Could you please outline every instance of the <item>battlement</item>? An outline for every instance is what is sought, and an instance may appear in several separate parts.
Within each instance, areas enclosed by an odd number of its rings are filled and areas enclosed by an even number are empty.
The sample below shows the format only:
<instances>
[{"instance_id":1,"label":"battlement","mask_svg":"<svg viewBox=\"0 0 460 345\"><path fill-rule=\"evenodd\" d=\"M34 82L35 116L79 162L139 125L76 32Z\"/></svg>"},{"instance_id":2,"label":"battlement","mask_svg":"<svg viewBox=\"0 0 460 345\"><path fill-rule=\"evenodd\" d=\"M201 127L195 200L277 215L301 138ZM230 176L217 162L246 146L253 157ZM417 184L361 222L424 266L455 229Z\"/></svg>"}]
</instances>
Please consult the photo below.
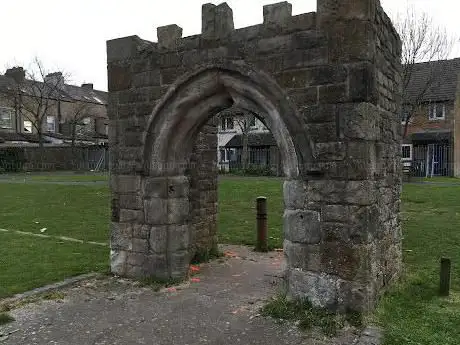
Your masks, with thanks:
<instances>
[{"instance_id":1,"label":"battlement","mask_svg":"<svg viewBox=\"0 0 460 345\"><path fill-rule=\"evenodd\" d=\"M263 6L263 23L245 28L235 29L233 17L233 10L226 2L216 5L209 3L202 5L202 25L201 38L208 40L217 40L226 38L230 36L241 36L241 39L250 39L254 36L260 35L263 30L270 32L267 34L275 35L286 32L309 30L316 27L316 12L308 13L295 16L292 16L292 5L287 1ZM182 38L182 29L175 24L157 28L158 44L160 47L171 48L176 48L181 46L180 39L187 39L188 37ZM199 35L195 35L190 38L195 38Z\"/></svg>"},{"instance_id":2,"label":"battlement","mask_svg":"<svg viewBox=\"0 0 460 345\"><path fill-rule=\"evenodd\" d=\"M386 17L380 5L379 0L333 0L317 0L317 12L313 12L296 15L292 15L292 4L286 1L263 6L263 22L252 26L236 29L234 25L233 10L226 2L216 5L208 3L202 5L202 25L201 34L183 37L183 29L176 24L157 27L157 42L151 42L143 40L136 36L131 36L109 41L107 43L108 61L123 60L134 56L140 51L148 50L157 52L176 51L202 49L204 41L206 46L222 46L222 43L249 42L253 40L281 36L303 31L316 31L332 37L331 30L336 32L351 31L367 31L365 23L374 23L377 17ZM388 27L392 26L390 20L383 20ZM392 39L397 40L395 32L392 27ZM213 44L219 40L221 44Z\"/></svg>"},{"instance_id":3,"label":"battlement","mask_svg":"<svg viewBox=\"0 0 460 345\"><path fill-rule=\"evenodd\" d=\"M202 30L201 34L183 37L183 29L176 24L162 26L157 28L157 42L151 42L141 39L137 36L130 36L107 41L108 60L122 60L134 55L137 51L141 50L147 46L151 49L156 50L177 50L198 48L199 42L202 39L209 41L226 39L242 41L248 41L262 37L271 37L301 31L313 30L316 29L316 13L312 12L292 16L292 5L285 1L263 6L263 23L237 29L234 28L233 11L229 5L225 2L218 5L207 3L202 6Z\"/></svg>"}]
</instances>

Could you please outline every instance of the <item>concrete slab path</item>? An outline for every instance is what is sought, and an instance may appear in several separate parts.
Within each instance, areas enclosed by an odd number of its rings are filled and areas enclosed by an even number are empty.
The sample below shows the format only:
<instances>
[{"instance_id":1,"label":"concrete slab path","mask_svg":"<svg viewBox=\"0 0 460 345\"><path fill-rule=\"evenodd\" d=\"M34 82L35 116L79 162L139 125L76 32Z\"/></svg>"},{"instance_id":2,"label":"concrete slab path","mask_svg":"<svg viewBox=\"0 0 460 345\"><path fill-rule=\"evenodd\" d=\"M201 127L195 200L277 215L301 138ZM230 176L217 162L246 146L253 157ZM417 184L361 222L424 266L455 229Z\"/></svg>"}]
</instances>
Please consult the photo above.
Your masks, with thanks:
<instances>
[{"instance_id":1,"label":"concrete slab path","mask_svg":"<svg viewBox=\"0 0 460 345\"><path fill-rule=\"evenodd\" d=\"M198 280L156 292L150 287L141 287L138 283L114 277L84 281L63 290L64 299L38 302L23 306L10 312L17 321L0 327L0 345L48 345L52 344L67 345L119 345L142 344L157 345L240 344L289 345L302 344L322 345L329 344L378 344L378 334L368 330L361 335L349 330L342 331L337 339L331 339L316 331L306 334L301 332L292 324L281 323L259 315L259 311L265 300L276 293L279 286L283 260L283 253L258 254L245 247L227 246L223 249L235 255L201 265L199 274L195 276Z\"/></svg>"}]
</instances>

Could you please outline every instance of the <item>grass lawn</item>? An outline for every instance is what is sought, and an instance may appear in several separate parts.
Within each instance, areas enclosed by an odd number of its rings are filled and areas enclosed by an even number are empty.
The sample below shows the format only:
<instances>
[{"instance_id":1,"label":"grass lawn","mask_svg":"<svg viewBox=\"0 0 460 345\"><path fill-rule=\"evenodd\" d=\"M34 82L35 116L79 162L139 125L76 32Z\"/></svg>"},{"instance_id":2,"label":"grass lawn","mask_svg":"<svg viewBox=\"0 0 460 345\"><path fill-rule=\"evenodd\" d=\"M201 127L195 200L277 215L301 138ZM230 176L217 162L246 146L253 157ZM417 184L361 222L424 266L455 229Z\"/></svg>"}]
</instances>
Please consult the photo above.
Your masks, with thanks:
<instances>
[{"instance_id":1,"label":"grass lawn","mask_svg":"<svg viewBox=\"0 0 460 345\"><path fill-rule=\"evenodd\" d=\"M386 331L386 344L390 345L411 344L434 344L453 345L460 344L460 227L460 187L454 187L405 185L403 193L403 204L404 256L406 274L405 278L401 284L393 289L382 301L377 314ZM437 298L437 293L439 281L439 262L442 255L452 259L452 293L450 298Z\"/></svg>"},{"instance_id":2,"label":"grass lawn","mask_svg":"<svg viewBox=\"0 0 460 345\"><path fill-rule=\"evenodd\" d=\"M62 241L58 242L52 239L30 237L11 233L0 233L0 298L6 297L54 282L73 276L90 272L108 271L108 249L100 246Z\"/></svg>"},{"instance_id":3,"label":"grass lawn","mask_svg":"<svg viewBox=\"0 0 460 345\"><path fill-rule=\"evenodd\" d=\"M384 296L376 313L376 320L385 328L385 345L415 344L460 345L460 277L459 273L460 255L460 186L422 185L408 185L403 186L403 208L405 277L401 283ZM0 184L0 228L40 233L40 228L47 227L46 234L67 236L89 241L108 241L109 197L108 186L102 185L89 187L36 184ZM107 269L108 249L104 247L23 236L12 233L0 232L0 297L23 291L81 273ZM273 178L248 178L222 177L219 184L219 234L221 243L246 244L255 245L255 200L257 196L268 196L270 247L282 247L282 180ZM450 298L437 298L440 256L446 256L452 259L452 293Z\"/></svg>"},{"instance_id":4,"label":"grass lawn","mask_svg":"<svg viewBox=\"0 0 460 345\"><path fill-rule=\"evenodd\" d=\"M283 211L283 201L282 192L283 180L275 178L244 178L229 177L220 179L219 186L219 242L235 244L254 245L256 241L256 198L260 196L267 196L269 248L282 248L283 238L282 219Z\"/></svg>"},{"instance_id":5,"label":"grass lawn","mask_svg":"<svg viewBox=\"0 0 460 345\"><path fill-rule=\"evenodd\" d=\"M87 241L108 242L109 236L109 192L108 187L103 185L93 186L73 186L38 184L0 184L0 210L0 228L30 232L39 233L41 228L47 228L45 235L65 236Z\"/></svg>"}]
</instances>

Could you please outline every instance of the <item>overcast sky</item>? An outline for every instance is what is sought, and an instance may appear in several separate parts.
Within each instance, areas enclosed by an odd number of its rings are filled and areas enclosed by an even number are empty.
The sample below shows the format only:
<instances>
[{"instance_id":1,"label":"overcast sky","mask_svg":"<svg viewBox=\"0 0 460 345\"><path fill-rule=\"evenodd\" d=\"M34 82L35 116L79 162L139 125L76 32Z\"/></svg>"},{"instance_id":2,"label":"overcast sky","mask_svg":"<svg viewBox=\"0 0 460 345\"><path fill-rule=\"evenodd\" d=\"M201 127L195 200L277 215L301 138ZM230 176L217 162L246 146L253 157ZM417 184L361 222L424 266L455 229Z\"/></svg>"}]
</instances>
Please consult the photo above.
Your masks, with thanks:
<instances>
[{"instance_id":1,"label":"overcast sky","mask_svg":"<svg viewBox=\"0 0 460 345\"><path fill-rule=\"evenodd\" d=\"M78 84L85 82L94 83L95 88L107 91L106 62L106 40L133 35L137 35L146 40L156 41L156 27L175 23L182 27L186 36L201 33L201 4L208 2L218 4L224 1L188 0L80 0L73 1L55 0L18 0L10 1L2 0L2 18L0 22L0 70L2 74L7 67L18 65L28 68L34 56L41 59L48 70L52 71L63 70L72 75L71 83ZM443 25L452 34L460 38L460 27L459 22L460 4L459 0L381 0L382 5L390 16L404 11L408 5L416 5L418 9L428 12L439 25ZM234 12L234 20L236 28L262 23L262 5L278 2L277 0L226 0ZM293 6L293 14L316 11L316 0L290 0ZM451 57L460 57L460 45L457 45Z\"/></svg>"}]
</instances>

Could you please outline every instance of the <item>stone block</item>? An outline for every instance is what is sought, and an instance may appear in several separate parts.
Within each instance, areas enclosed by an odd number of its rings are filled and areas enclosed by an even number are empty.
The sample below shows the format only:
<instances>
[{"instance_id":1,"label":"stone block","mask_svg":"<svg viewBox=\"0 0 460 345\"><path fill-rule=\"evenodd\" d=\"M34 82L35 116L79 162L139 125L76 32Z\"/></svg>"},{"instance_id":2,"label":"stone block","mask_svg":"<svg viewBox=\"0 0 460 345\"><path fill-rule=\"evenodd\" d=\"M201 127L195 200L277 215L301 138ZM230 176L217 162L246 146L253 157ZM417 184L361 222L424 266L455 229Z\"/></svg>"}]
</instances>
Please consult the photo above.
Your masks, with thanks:
<instances>
[{"instance_id":1,"label":"stone block","mask_svg":"<svg viewBox=\"0 0 460 345\"><path fill-rule=\"evenodd\" d=\"M327 85L323 85L319 86L319 102L326 104L337 103L341 103L345 102L349 100L348 87L347 83L339 83L341 84Z\"/></svg>"},{"instance_id":2,"label":"stone block","mask_svg":"<svg viewBox=\"0 0 460 345\"><path fill-rule=\"evenodd\" d=\"M149 239L150 250L154 253L158 254L161 253L166 253L168 244L167 242L168 238L168 226L164 225L165 226L155 226L150 228L150 232Z\"/></svg>"},{"instance_id":3,"label":"stone block","mask_svg":"<svg viewBox=\"0 0 460 345\"><path fill-rule=\"evenodd\" d=\"M151 227L147 225L139 224L133 224L132 229L133 227L133 238L143 239L147 239L148 240L150 235L150 231Z\"/></svg>"},{"instance_id":4,"label":"stone block","mask_svg":"<svg viewBox=\"0 0 460 345\"><path fill-rule=\"evenodd\" d=\"M120 193L136 193L140 191L141 183L141 178L140 176L130 175L115 175L114 177L115 187L114 185L116 191Z\"/></svg>"},{"instance_id":5,"label":"stone block","mask_svg":"<svg viewBox=\"0 0 460 345\"><path fill-rule=\"evenodd\" d=\"M153 86L160 86L162 85L161 76L160 70L156 69L158 70L147 71L135 74L133 78L133 85L137 88Z\"/></svg>"},{"instance_id":6,"label":"stone block","mask_svg":"<svg viewBox=\"0 0 460 345\"><path fill-rule=\"evenodd\" d=\"M374 293L370 284L356 283L340 279L338 282L338 295L337 293L338 301L338 311L343 313L352 311L362 313L366 313L374 308L376 303L376 297Z\"/></svg>"},{"instance_id":7,"label":"stone block","mask_svg":"<svg viewBox=\"0 0 460 345\"><path fill-rule=\"evenodd\" d=\"M343 142L326 142L324 143L316 143L314 147L315 148L314 152L318 161L339 161L345 159L346 155L346 144Z\"/></svg>"},{"instance_id":8,"label":"stone block","mask_svg":"<svg viewBox=\"0 0 460 345\"><path fill-rule=\"evenodd\" d=\"M150 199L144 200L144 205L145 219L147 224L159 226L157 225L166 225L168 221L168 200L155 197Z\"/></svg>"},{"instance_id":9,"label":"stone block","mask_svg":"<svg viewBox=\"0 0 460 345\"><path fill-rule=\"evenodd\" d=\"M288 24L292 16L292 6L289 2L283 1L278 3L266 5L263 6L263 23L265 26L278 27L286 27Z\"/></svg>"},{"instance_id":10,"label":"stone block","mask_svg":"<svg viewBox=\"0 0 460 345\"><path fill-rule=\"evenodd\" d=\"M321 240L320 219L320 215L317 211L285 210L283 217L285 238L291 242L307 244L318 244Z\"/></svg>"},{"instance_id":11,"label":"stone block","mask_svg":"<svg viewBox=\"0 0 460 345\"><path fill-rule=\"evenodd\" d=\"M178 45L178 41L182 38L183 30L182 28L175 24L164 26L157 28L157 32L158 44L160 48L175 49Z\"/></svg>"},{"instance_id":12,"label":"stone block","mask_svg":"<svg viewBox=\"0 0 460 345\"><path fill-rule=\"evenodd\" d=\"M184 250L188 249L191 244L190 241L191 232L191 228L188 224L186 225L169 225L168 227L169 237L169 241L168 245L169 251L175 252L177 251Z\"/></svg>"},{"instance_id":13,"label":"stone block","mask_svg":"<svg viewBox=\"0 0 460 345\"><path fill-rule=\"evenodd\" d=\"M144 221L144 212L141 210L121 209L120 208L120 213L119 220L121 223L126 222L126 223L131 222L133 223L138 222L143 223Z\"/></svg>"},{"instance_id":14,"label":"stone block","mask_svg":"<svg viewBox=\"0 0 460 345\"><path fill-rule=\"evenodd\" d=\"M190 192L190 182L188 177L184 176L180 176L176 177L169 177L168 180L168 198L181 198L188 197Z\"/></svg>"},{"instance_id":15,"label":"stone block","mask_svg":"<svg viewBox=\"0 0 460 345\"><path fill-rule=\"evenodd\" d=\"M190 200L187 198L171 198L167 200L168 224L175 225L185 224L190 217Z\"/></svg>"},{"instance_id":16,"label":"stone block","mask_svg":"<svg viewBox=\"0 0 460 345\"><path fill-rule=\"evenodd\" d=\"M290 100L296 105L300 107L306 106L319 103L318 102L318 88L317 86L314 86L310 87L295 89L291 89L287 92Z\"/></svg>"},{"instance_id":17,"label":"stone block","mask_svg":"<svg viewBox=\"0 0 460 345\"><path fill-rule=\"evenodd\" d=\"M374 105L367 103L361 103L359 104L344 104L338 105L338 114L340 126L340 137L346 139L374 140L378 140L380 137L380 131L378 124L379 111Z\"/></svg>"},{"instance_id":18,"label":"stone block","mask_svg":"<svg viewBox=\"0 0 460 345\"><path fill-rule=\"evenodd\" d=\"M162 69L161 72L161 78L162 86L168 86L176 82L177 79L187 72L184 68L180 67L175 67L173 68Z\"/></svg>"},{"instance_id":19,"label":"stone block","mask_svg":"<svg viewBox=\"0 0 460 345\"><path fill-rule=\"evenodd\" d=\"M110 260L111 270L112 274L120 276L122 276L126 274L126 268L128 253L127 251L115 249L112 249L110 253Z\"/></svg>"},{"instance_id":20,"label":"stone block","mask_svg":"<svg viewBox=\"0 0 460 345\"><path fill-rule=\"evenodd\" d=\"M293 16L292 16L288 22L286 31L291 32L310 30L315 30L316 32L316 12L310 12L308 13L304 13Z\"/></svg>"},{"instance_id":21,"label":"stone block","mask_svg":"<svg viewBox=\"0 0 460 345\"><path fill-rule=\"evenodd\" d=\"M111 249L118 250L123 250L127 251L131 250L132 246L133 231L131 223L120 223L112 222L110 228L110 243Z\"/></svg>"},{"instance_id":22,"label":"stone block","mask_svg":"<svg viewBox=\"0 0 460 345\"><path fill-rule=\"evenodd\" d=\"M369 21L374 20L378 4L376 0L321 0L317 2L317 15L321 27L339 21L343 21L353 19L358 19L364 21Z\"/></svg>"},{"instance_id":23,"label":"stone block","mask_svg":"<svg viewBox=\"0 0 460 345\"><path fill-rule=\"evenodd\" d=\"M311 123L305 126L312 141L316 143L324 143L338 141L337 130L337 122L328 122L326 123Z\"/></svg>"},{"instance_id":24,"label":"stone block","mask_svg":"<svg viewBox=\"0 0 460 345\"><path fill-rule=\"evenodd\" d=\"M142 267L146 259L146 255L144 253L130 252L129 251L127 258L127 263L128 267L130 266L134 266L139 268L140 270ZM139 272L135 275L139 278L143 276L143 272Z\"/></svg>"},{"instance_id":25,"label":"stone block","mask_svg":"<svg viewBox=\"0 0 460 345\"><path fill-rule=\"evenodd\" d=\"M160 280L169 280L170 278L168 267L168 262L165 254L156 255L158 254L152 254L147 256L143 263L142 267L143 275L146 277L151 277Z\"/></svg>"},{"instance_id":26,"label":"stone block","mask_svg":"<svg viewBox=\"0 0 460 345\"><path fill-rule=\"evenodd\" d=\"M372 63L368 62L359 63L351 64L347 66L349 77L348 81L349 83L349 96L351 102L367 102L375 104L378 98L376 81L375 78L375 67Z\"/></svg>"},{"instance_id":27,"label":"stone block","mask_svg":"<svg viewBox=\"0 0 460 345\"><path fill-rule=\"evenodd\" d=\"M137 35L131 36L110 40L108 40L106 44L107 50L107 60L108 62L124 60L136 57L139 48L147 42L141 39Z\"/></svg>"},{"instance_id":28,"label":"stone block","mask_svg":"<svg viewBox=\"0 0 460 345\"><path fill-rule=\"evenodd\" d=\"M113 63L109 63L108 68L108 88L109 92L113 92L126 90L130 88L132 84L133 77L131 69L129 65L122 65Z\"/></svg>"},{"instance_id":29,"label":"stone block","mask_svg":"<svg viewBox=\"0 0 460 345\"><path fill-rule=\"evenodd\" d=\"M305 204L305 194L306 188L304 182L299 180L285 180L283 186L284 203L286 209L295 210L303 209Z\"/></svg>"},{"instance_id":30,"label":"stone block","mask_svg":"<svg viewBox=\"0 0 460 345\"><path fill-rule=\"evenodd\" d=\"M317 48L311 48L307 50L303 49L292 50L283 54L283 60L282 65L285 70L306 68L313 66L324 65L328 63L327 52L327 47L319 47ZM273 71L276 72L280 69Z\"/></svg>"},{"instance_id":31,"label":"stone block","mask_svg":"<svg viewBox=\"0 0 460 345\"><path fill-rule=\"evenodd\" d=\"M147 239L137 238L133 238L132 241L132 247L131 251L136 253L140 253L145 255L148 254L149 250L149 242Z\"/></svg>"},{"instance_id":32,"label":"stone block","mask_svg":"<svg viewBox=\"0 0 460 345\"><path fill-rule=\"evenodd\" d=\"M329 61L331 63L341 63L365 61L373 61L376 54L376 50L374 42L374 27L371 21L351 20L337 22L327 28L329 40L328 39Z\"/></svg>"},{"instance_id":33,"label":"stone block","mask_svg":"<svg viewBox=\"0 0 460 345\"><path fill-rule=\"evenodd\" d=\"M170 268L171 270L171 278L176 279L182 279L186 277L188 273L189 269L190 262L193 254L187 250L182 251L178 251L171 254Z\"/></svg>"},{"instance_id":34,"label":"stone block","mask_svg":"<svg viewBox=\"0 0 460 345\"><path fill-rule=\"evenodd\" d=\"M321 244L321 262L322 272L339 277L345 280L368 282L371 277L372 269L371 265L374 258L372 252L371 245L366 244L362 245L354 245L341 242L325 242Z\"/></svg>"},{"instance_id":35,"label":"stone block","mask_svg":"<svg viewBox=\"0 0 460 345\"><path fill-rule=\"evenodd\" d=\"M143 202L141 197L137 194L119 194L118 196L119 204L120 208L125 209L138 210L142 210L143 208Z\"/></svg>"},{"instance_id":36,"label":"stone block","mask_svg":"<svg viewBox=\"0 0 460 345\"><path fill-rule=\"evenodd\" d=\"M219 5L207 4L202 5L202 37L205 39L213 39L225 37L232 33L234 29L233 12L231 8L225 2Z\"/></svg>"},{"instance_id":37,"label":"stone block","mask_svg":"<svg viewBox=\"0 0 460 345\"><path fill-rule=\"evenodd\" d=\"M301 107L300 110L303 116L305 123L324 123L326 122L331 123L336 122L337 118L337 106L333 104L319 104L317 105L310 105Z\"/></svg>"},{"instance_id":38,"label":"stone block","mask_svg":"<svg viewBox=\"0 0 460 345\"><path fill-rule=\"evenodd\" d=\"M301 269L305 271L317 272L321 272L321 256L320 245L306 245L292 242L285 239L283 247L284 252L287 262L288 267Z\"/></svg>"},{"instance_id":39,"label":"stone block","mask_svg":"<svg viewBox=\"0 0 460 345\"><path fill-rule=\"evenodd\" d=\"M144 193L144 198L162 198L166 199L168 196L168 179L165 177L145 177L142 182L142 189Z\"/></svg>"},{"instance_id":40,"label":"stone block","mask_svg":"<svg viewBox=\"0 0 460 345\"><path fill-rule=\"evenodd\" d=\"M288 293L289 296L295 299L307 299L316 307L335 309L337 302L338 278L327 274L304 271L297 269L289 269L287 273Z\"/></svg>"}]
</instances>

